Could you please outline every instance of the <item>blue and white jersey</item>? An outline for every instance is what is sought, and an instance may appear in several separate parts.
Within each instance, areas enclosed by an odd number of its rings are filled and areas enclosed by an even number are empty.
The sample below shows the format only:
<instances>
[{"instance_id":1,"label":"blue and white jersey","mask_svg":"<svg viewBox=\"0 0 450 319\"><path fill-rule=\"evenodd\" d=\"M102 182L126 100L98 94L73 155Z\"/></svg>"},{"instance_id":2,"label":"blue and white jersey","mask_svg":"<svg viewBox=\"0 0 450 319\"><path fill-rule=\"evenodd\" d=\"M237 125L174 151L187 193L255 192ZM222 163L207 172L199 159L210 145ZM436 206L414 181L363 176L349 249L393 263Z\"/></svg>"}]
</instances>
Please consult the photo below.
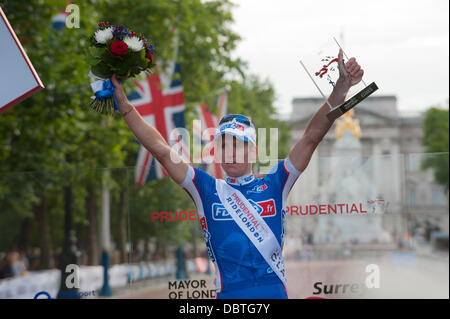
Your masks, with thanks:
<instances>
[{"instance_id":1,"label":"blue and white jersey","mask_svg":"<svg viewBox=\"0 0 450 319\"><path fill-rule=\"evenodd\" d=\"M265 286L272 286L276 285L281 293L269 296L276 298L287 298L287 292L281 281L269 266L255 246L234 221L222 204L217 194L215 178L200 169L189 167L187 175L181 186L189 193L196 205L199 218L204 235L209 256L215 264L216 272L216 287L218 298L228 295L228 297L233 298L229 293L256 288L260 290ZM225 182L241 192L257 210L274 234L282 249L283 245L285 206L288 195L293 185L301 173L293 165L288 158L275 165L269 173L262 178L257 178L252 174L236 178L227 177ZM252 298L252 296L241 296L247 298ZM255 294L253 298L259 298Z\"/></svg>"}]
</instances>

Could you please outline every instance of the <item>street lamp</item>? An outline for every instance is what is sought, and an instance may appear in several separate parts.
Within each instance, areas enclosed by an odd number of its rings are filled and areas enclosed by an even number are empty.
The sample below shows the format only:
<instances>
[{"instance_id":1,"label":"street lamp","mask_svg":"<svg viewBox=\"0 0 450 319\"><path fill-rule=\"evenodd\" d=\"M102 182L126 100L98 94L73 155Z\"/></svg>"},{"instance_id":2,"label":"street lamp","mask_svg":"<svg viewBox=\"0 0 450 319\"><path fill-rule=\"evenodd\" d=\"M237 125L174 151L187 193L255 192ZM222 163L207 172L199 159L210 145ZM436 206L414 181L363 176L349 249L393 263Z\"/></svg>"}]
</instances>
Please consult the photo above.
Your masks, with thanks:
<instances>
[{"instance_id":1,"label":"street lamp","mask_svg":"<svg viewBox=\"0 0 450 319\"><path fill-rule=\"evenodd\" d=\"M59 263L61 274L60 289L59 287L58 297L68 296L68 298L79 298L78 289L78 283L68 284L67 279L72 279L67 277L72 274L66 271L68 265L73 264L77 265L79 254L76 248L76 237L72 222L72 188L70 185L70 178L68 177L66 186L64 186L64 207L65 209L64 240L63 248L59 259ZM66 161L70 162L71 158L70 155L66 155ZM80 278L75 275L76 280Z\"/></svg>"},{"instance_id":2,"label":"street lamp","mask_svg":"<svg viewBox=\"0 0 450 319\"><path fill-rule=\"evenodd\" d=\"M110 256L109 254L111 246L110 227L110 196L109 189L107 184L107 180L109 177L109 173L108 169L106 169L103 176L102 193L102 257L101 259L103 267L103 285L100 292L100 296L108 297L112 296L112 292L111 288L109 284L109 273L108 273L110 261Z\"/></svg>"}]
</instances>

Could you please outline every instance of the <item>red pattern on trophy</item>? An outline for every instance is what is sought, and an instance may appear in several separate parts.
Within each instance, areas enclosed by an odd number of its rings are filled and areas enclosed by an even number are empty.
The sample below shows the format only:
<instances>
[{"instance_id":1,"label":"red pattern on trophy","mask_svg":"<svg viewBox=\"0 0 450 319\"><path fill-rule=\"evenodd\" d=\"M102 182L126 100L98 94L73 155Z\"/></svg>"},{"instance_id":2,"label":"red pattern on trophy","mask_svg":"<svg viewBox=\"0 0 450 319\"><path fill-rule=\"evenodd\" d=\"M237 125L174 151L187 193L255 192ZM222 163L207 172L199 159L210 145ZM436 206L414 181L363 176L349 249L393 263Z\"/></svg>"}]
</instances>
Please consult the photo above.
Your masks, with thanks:
<instances>
[{"instance_id":1,"label":"red pattern on trophy","mask_svg":"<svg viewBox=\"0 0 450 319\"><path fill-rule=\"evenodd\" d=\"M322 69L319 71L315 73L315 75L320 77L321 78L328 72L328 68L332 63L336 62L336 63L338 62L338 58L335 58L331 60L327 65L323 65Z\"/></svg>"}]
</instances>

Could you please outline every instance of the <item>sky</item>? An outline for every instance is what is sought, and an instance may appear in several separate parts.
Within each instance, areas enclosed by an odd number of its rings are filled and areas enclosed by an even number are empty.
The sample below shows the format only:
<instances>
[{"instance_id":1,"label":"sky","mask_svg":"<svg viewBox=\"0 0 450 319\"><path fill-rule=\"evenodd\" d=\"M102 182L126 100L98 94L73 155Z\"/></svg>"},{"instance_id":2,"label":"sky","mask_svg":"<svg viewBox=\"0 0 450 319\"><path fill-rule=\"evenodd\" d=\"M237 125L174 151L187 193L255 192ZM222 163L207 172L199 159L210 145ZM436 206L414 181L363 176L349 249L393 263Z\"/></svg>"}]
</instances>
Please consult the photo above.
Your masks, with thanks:
<instances>
[{"instance_id":1,"label":"sky","mask_svg":"<svg viewBox=\"0 0 450 319\"><path fill-rule=\"evenodd\" d=\"M345 0L341 1L331 0L230 0L236 5L232 10L235 23L230 27L243 38L233 54L248 62L248 71L270 81L275 89L277 99L275 104L280 114L290 114L293 97L319 96L317 90L299 63L300 59L323 44L334 36L342 41L342 46L349 57L354 56L365 71L364 80L367 84L375 81L380 89L373 95L396 95L399 111L405 114L413 114L424 110L433 104L448 108L449 84L449 0L385 0L369 1Z\"/></svg>"}]
</instances>

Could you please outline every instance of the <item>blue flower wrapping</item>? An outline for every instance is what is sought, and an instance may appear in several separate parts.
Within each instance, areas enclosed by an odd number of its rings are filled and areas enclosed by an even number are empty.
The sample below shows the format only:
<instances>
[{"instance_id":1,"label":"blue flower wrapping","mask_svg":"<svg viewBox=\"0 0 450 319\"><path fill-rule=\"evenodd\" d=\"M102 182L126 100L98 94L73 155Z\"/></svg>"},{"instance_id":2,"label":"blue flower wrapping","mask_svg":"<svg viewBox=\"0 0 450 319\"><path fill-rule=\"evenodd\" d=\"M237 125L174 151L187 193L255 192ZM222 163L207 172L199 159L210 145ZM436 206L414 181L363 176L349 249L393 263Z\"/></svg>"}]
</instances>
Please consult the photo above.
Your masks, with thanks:
<instances>
[{"instance_id":1,"label":"blue flower wrapping","mask_svg":"<svg viewBox=\"0 0 450 319\"><path fill-rule=\"evenodd\" d=\"M102 90L95 92L95 97L100 101L102 101L107 98L113 97L115 110L118 110L118 104L116 100L114 92L115 92L115 88L110 79L107 79L103 84L103 90Z\"/></svg>"}]
</instances>

